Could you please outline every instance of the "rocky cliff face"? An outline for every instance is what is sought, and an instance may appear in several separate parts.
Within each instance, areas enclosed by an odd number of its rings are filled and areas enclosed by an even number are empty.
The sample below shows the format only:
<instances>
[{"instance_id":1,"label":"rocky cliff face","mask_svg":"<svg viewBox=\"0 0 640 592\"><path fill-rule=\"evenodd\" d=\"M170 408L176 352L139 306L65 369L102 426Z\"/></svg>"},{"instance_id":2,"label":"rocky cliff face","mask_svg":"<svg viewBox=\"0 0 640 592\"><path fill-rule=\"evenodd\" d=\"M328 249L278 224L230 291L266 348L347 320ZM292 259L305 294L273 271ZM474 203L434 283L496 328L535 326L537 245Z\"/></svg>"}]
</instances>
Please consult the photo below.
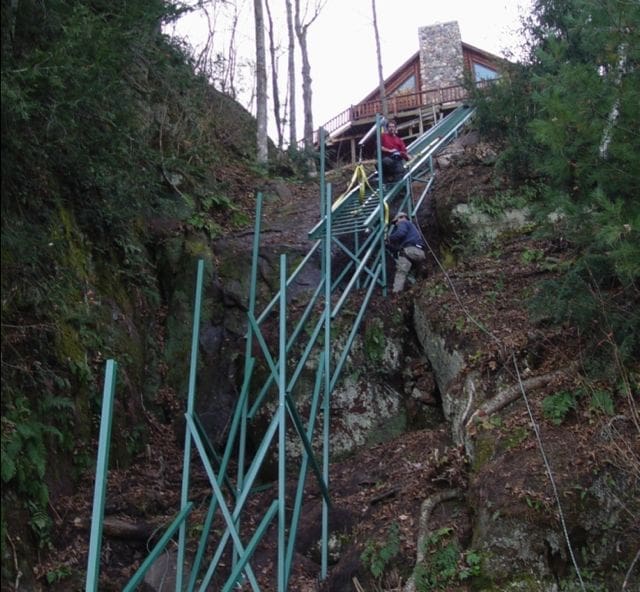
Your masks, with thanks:
<instances>
[{"instance_id":1,"label":"rocky cliff face","mask_svg":"<svg viewBox=\"0 0 640 592\"><path fill-rule=\"evenodd\" d=\"M637 495L629 490L637 482L630 467L624 468L615 448L623 442L634 443L632 420L620 409L620 414L607 416L593 409L577 407L561 420L551 421L545 404L561 393L572 392L579 383L580 339L569 327L553 328L532 319L525 306L544 275L555 273L545 255L536 263L523 263L523 254L533 247L543 253L548 245L537 243L524 234L500 241L500 258L475 257L465 266L431 278L417 296L414 306L415 330L435 375L451 437L464 452L468 465L468 483L464 495L471 517L471 548L482 556L484 574L497 589L530 590L554 590L575 578L574 563L594 580L588 585L606 589L607 584L594 574L615 573L615 565L630 564L634 550L634 525L624 508L637 507ZM438 289L448 282L450 290Z\"/></svg>"}]
</instances>

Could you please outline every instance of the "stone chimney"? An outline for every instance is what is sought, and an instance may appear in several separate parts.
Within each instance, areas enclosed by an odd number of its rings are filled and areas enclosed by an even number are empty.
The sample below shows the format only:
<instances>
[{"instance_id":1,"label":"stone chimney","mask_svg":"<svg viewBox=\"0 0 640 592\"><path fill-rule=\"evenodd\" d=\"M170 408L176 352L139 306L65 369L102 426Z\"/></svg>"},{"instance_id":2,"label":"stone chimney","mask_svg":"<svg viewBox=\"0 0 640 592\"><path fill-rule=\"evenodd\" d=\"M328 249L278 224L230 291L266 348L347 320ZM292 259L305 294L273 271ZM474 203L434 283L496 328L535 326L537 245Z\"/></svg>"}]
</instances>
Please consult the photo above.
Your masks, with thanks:
<instances>
[{"instance_id":1,"label":"stone chimney","mask_svg":"<svg viewBox=\"0 0 640 592\"><path fill-rule=\"evenodd\" d=\"M455 21L446 23L440 23L419 28L420 62L423 90L459 85L463 82L463 59L462 42L458 23Z\"/></svg>"}]
</instances>

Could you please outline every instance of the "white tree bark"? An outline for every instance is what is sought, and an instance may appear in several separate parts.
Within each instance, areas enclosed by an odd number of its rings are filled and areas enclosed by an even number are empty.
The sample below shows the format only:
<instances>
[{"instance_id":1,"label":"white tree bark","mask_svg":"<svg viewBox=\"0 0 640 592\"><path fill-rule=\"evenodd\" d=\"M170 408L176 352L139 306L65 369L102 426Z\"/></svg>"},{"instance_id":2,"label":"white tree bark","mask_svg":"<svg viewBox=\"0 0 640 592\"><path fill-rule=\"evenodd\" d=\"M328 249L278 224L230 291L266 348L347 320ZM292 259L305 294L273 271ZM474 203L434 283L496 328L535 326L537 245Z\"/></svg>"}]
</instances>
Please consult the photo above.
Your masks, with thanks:
<instances>
[{"instance_id":1,"label":"white tree bark","mask_svg":"<svg viewBox=\"0 0 640 592\"><path fill-rule=\"evenodd\" d=\"M295 55L295 35L293 21L293 10L291 0L286 0L288 40L288 81L289 103L289 142L290 148L295 148L297 143L296 114Z\"/></svg>"},{"instance_id":2,"label":"white tree bark","mask_svg":"<svg viewBox=\"0 0 640 592\"><path fill-rule=\"evenodd\" d=\"M271 69L272 88L273 98L273 112L276 125L276 130L278 138L278 149L282 150L284 139L284 133L281 109L277 70L278 70L278 59L273 20L270 8L269 0L265 0L265 4L269 25L268 29L269 39L269 49Z\"/></svg>"},{"instance_id":3,"label":"white tree bark","mask_svg":"<svg viewBox=\"0 0 640 592\"><path fill-rule=\"evenodd\" d=\"M265 165L268 161L267 111L267 82L264 22L262 0L254 0L255 29L256 35L256 108L257 130L257 162Z\"/></svg>"},{"instance_id":4,"label":"white tree bark","mask_svg":"<svg viewBox=\"0 0 640 592\"><path fill-rule=\"evenodd\" d=\"M606 159L608 155L608 150L612 137L614 127L619 115L620 99L616 98L608 117L607 123L604 130L599 149L600 158ZM620 85L626 66L627 55L626 44L621 44L618 49L618 61L617 72L614 85L617 89Z\"/></svg>"}]
</instances>

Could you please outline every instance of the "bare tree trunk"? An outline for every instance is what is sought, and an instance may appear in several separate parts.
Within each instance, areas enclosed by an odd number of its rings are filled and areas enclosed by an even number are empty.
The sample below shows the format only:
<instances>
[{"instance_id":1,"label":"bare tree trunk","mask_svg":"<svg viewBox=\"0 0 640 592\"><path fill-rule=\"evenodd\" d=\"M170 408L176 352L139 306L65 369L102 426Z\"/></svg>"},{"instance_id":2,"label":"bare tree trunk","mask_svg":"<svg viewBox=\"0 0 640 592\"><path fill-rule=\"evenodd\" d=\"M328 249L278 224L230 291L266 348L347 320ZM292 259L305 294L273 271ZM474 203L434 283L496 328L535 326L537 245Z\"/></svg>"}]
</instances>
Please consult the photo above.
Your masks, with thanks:
<instances>
[{"instance_id":1,"label":"bare tree trunk","mask_svg":"<svg viewBox=\"0 0 640 592\"><path fill-rule=\"evenodd\" d=\"M265 0L265 4L269 25L268 34L269 32L269 49L271 61L272 90L273 94L273 109L278 139L278 148L281 152L283 145L283 124L281 114L277 68L278 57L276 54L276 48L274 38L274 29L272 16L269 3L269 0Z\"/></svg>"},{"instance_id":2,"label":"bare tree trunk","mask_svg":"<svg viewBox=\"0 0 640 592\"><path fill-rule=\"evenodd\" d=\"M387 101L383 74L380 41L377 19L376 0L371 0L372 6L373 22L377 56L377 62L379 85L379 91L382 108L382 113L386 120L388 117L388 105Z\"/></svg>"},{"instance_id":3,"label":"bare tree trunk","mask_svg":"<svg viewBox=\"0 0 640 592\"><path fill-rule=\"evenodd\" d=\"M289 108L289 143L291 149L295 149L297 142L296 115L296 103L295 96L296 92L295 77L295 38L293 22L293 13L291 0L286 0L288 40L288 74Z\"/></svg>"},{"instance_id":4,"label":"bare tree trunk","mask_svg":"<svg viewBox=\"0 0 640 592\"><path fill-rule=\"evenodd\" d=\"M299 42L301 50L302 60L302 80L303 102L303 116L304 144L306 149L312 148L313 142L313 125L312 102L312 81L310 71L310 63L308 57L308 53L306 36L306 32L299 38Z\"/></svg>"},{"instance_id":5,"label":"bare tree trunk","mask_svg":"<svg viewBox=\"0 0 640 592\"><path fill-rule=\"evenodd\" d=\"M202 12L206 21L208 29L208 33L207 40L205 44L196 59L195 70L204 71L207 77L214 78L212 64L213 61L211 57L215 34L215 14L213 18L205 6L201 8Z\"/></svg>"},{"instance_id":6,"label":"bare tree trunk","mask_svg":"<svg viewBox=\"0 0 640 592\"><path fill-rule=\"evenodd\" d=\"M256 33L256 108L257 130L257 162L265 165L268 161L267 110L267 85L266 62L264 27L262 0L254 0L255 29Z\"/></svg>"},{"instance_id":7,"label":"bare tree trunk","mask_svg":"<svg viewBox=\"0 0 640 592\"><path fill-rule=\"evenodd\" d=\"M238 8L234 4L234 12L232 30L231 36L229 41L229 45L227 59L227 63L224 80L225 80L225 85L228 89L228 94L235 100L237 96L237 90L235 86L235 81L237 57L236 39L237 27L239 16Z\"/></svg>"},{"instance_id":8,"label":"bare tree trunk","mask_svg":"<svg viewBox=\"0 0 640 592\"><path fill-rule=\"evenodd\" d=\"M208 32L207 40L196 58L195 69L205 74L207 78L213 81L215 87L223 93L228 95L235 100L238 94L238 90L235 86L237 67L237 29L239 17L237 2L228 0L224 5L224 9L219 9L217 4L204 2L198 6L198 14L203 22L207 22ZM230 31L227 53L218 55L213 41L217 41L218 25L219 18L223 20L225 28ZM229 17L225 14L221 15L220 10L232 9L233 13ZM227 18L231 18L231 25L226 24Z\"/></svg>"},{"instance_id":9,"label":"bare tree trunk","mask_svg":"<svg viewBox=\"0 0 640 592\"><path fill-rule=\"evenodd\" d=\"M313 145L313 126L312 103L312 86L311 71L307 46L307 36L308 28L318 16L326 1L327 0L315 0L311 17L306 20L304 20L300 7L300 0L295 0L295 27L302 58L302 81L304 124L304 139L305 149L310 150ZM305 14L308 7L309 6L305 6Z\"/></svg>"}]
</instances>

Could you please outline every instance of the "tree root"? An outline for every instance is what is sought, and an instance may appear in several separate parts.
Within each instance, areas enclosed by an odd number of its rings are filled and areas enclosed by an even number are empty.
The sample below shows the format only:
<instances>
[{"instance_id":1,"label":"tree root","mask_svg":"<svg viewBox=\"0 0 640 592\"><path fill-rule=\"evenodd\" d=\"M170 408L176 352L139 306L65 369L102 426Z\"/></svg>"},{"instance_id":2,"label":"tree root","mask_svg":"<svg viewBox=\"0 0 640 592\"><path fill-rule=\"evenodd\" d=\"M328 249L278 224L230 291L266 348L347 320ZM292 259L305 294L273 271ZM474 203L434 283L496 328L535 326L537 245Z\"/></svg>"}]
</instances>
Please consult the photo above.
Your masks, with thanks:
<instances>
[{"instance_id":1,"label":"tree root","mask_svg":"<svg viewBox=\"0 0 640 592\"><path fill-rule=\"evenodd\" d=\"M498 392L498 394L491 399L487 401L476 409L465 424L465 432L468 434L470 427L476 418L483 416L489 416L500 410L520 397L523 390L527 391L537 389L556 379L564 377L569 369L569 367L543 375L530 378L520 383L515 384Z\"/></svg>"},{"instance_id":2,"label":"tree root","mask_svg":"<svg viewBox=\"0 0 640 592\"><path fill-rule=\"evenodd\" d=\"M418 533L416 561L416 567L424 561L425 557L425 545L427 537L429 533L429 520L435 507L442 502L457 498L463 498L461 489L451 489L439 492L429 497L421 504ZM413 573L405 584L403 592L416 592L416 587Z\"/></svg>"}]
</instances>

